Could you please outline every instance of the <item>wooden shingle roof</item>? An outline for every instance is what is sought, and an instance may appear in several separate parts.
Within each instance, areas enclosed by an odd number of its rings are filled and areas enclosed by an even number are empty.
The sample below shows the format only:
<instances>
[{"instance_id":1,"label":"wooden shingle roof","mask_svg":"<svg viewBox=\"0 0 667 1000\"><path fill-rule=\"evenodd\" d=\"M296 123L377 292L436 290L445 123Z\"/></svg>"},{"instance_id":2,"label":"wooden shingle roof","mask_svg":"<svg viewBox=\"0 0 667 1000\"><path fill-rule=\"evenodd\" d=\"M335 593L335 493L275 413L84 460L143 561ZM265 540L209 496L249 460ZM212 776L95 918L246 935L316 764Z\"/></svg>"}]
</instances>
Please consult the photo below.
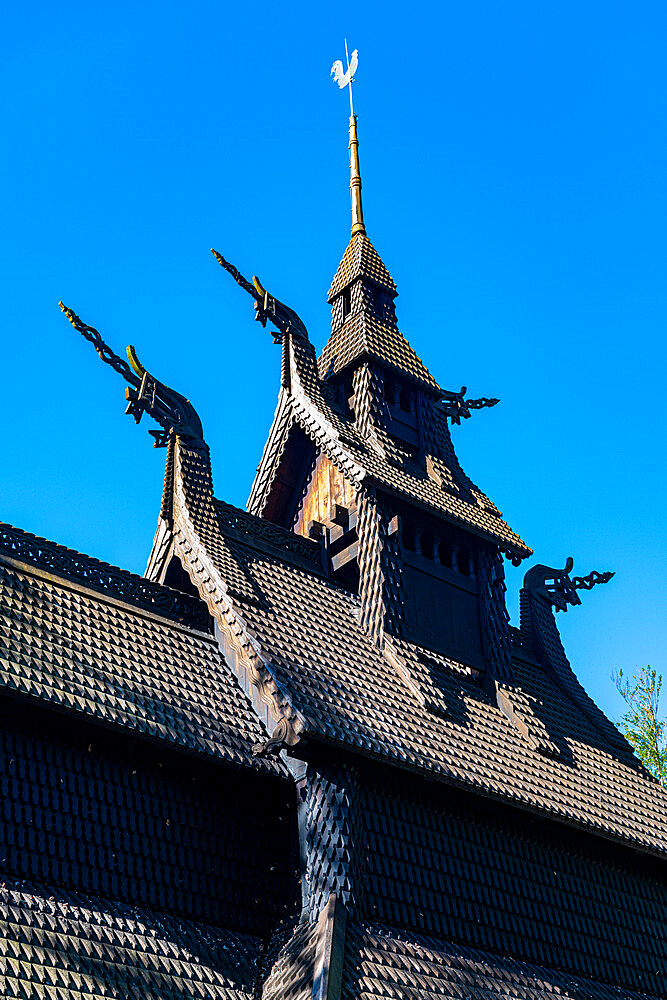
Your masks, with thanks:
<instances>
[{"instance_id":1,"label":"wooden shingle roof","mask_svg":"<svg viewBox=\"0 0 667 1000\"><path fill-rule=\"evenodd\" d=\"M261 938L102 898L60 887L40 885L4 876L0 888L0 911L2 915L3 997L114 998L158 998L166 1000L251 1000L255 995L262 944Z\"/></svg>"},{"instance_id":2,"label":"wooden shingle roof","mask_svg":"<svg viewBox=\"0 0 667 1000\"><path fill-rule=\"evenodd\" d=\"M385 289L395 296L396 285L370 240L365 233L357 233L351 237L350 241L338 266L328 293L329 303L341 291L359 277L365 277L372 281L378 286Z\"/></svg>"},{"instance_id":3,"label":"wooden shingle roof","mask_svg":"<svg viewBox=\"0 0 667 1000\"><path fill-rule=\"evenodd\" d=\"M616 986L510 958L440 940L431 936L414 933L402 933L395 928L377 925L348 925L348 929L342 997L346 1000L391 1000L399 996L409 996L414 1000L540 1000L620 1000L651 1000L659 995L624 989L620 992Z\"/></svg>"},{"instance_id":4,"label":"wooden shingle roof","mask_svg":"<svg viewBox=\"0 0 667 1000\"><path fill-rule=\"evenodd\" d=\"M0 551L0 688L121 729L220 760L237 767L249 767L267 773L284 773L280 762L254 759L251 748L267 736L244 694L228 669L213 636L148 610L137 601L118 599L117 587L110 585L106 593L82 586L75 568L85 566L87 557L76 553L68 570L65 547L54 547L60 558L59 576L15 559L21 536L34 548L36 541L47 547L47 542L5 524L4 533L15 538L14 556ZM173 592L116 568L106 567L121 584L136 585L152 593L161 591L165 605ZM176 593L176 597L198 604L194 599Z\"/></svg>"},{"instance_id":5,"label":"wooden shingle roof","mask_svg":"<svg viewBox=\"0 0 667 1000\"><path fill-rule=\"evenodd\" d=\"M218 525L255 598L233 602L277 685L302 720L309 735L462 786L658 851L667 853L667 792L648 777L638 761L610 744L602 718L598 726L590 711L590 701L572 673L570 691L521 651L513 663L523 718L534 721L535 741L525 737L472 677L464 676L443 661L431 703L449 706L453 711L435 712L397 670L395 664L375 646L358 621L358 598L329 581L318 569L285 561L274 548L262 544L263 519L255 518L258 534L250 546ZM410 660L434 655L404 640L393 640L397 651L410 671ZM563 752L545 756L539 740L543 736ZM422 676L434 676L427 663Z\"/></svg>"},{"instance_id":6,"label":"wooden shingle roof","mask_svg":"<svg viewBox=\"0 0 667 1000\"><path fill-rule=\"evenodd\" d=\"M366 308L349 317L341 326L335 329L324 349L318 363L321 377L329 376L364 358L373 360L385 365L412 381L436 392L441 392L438 384L398 329L395 320L383 321ZM360 278L375 288L383 290L393 298L397 293L396 286L380 257L365 233L358 233L352 236L337 270L328 294L328 299L331 303L341 291Z\"/></svg>"},{"instance_id":7,"label":"wooden shingle roof","mask_svg":"<svg viewBox=\"0 0 667 1000\"><path fill-rule=\"evenodd\" d=\"M365 311L352 316L337 330L332 334L324 348L318 362L320 374L323 378L339 372L351 364L365 358L376 361L408 379L437 393L441 391L436 381L408 342L394 324L385 323Z\"/></svg>"}]
</instances>

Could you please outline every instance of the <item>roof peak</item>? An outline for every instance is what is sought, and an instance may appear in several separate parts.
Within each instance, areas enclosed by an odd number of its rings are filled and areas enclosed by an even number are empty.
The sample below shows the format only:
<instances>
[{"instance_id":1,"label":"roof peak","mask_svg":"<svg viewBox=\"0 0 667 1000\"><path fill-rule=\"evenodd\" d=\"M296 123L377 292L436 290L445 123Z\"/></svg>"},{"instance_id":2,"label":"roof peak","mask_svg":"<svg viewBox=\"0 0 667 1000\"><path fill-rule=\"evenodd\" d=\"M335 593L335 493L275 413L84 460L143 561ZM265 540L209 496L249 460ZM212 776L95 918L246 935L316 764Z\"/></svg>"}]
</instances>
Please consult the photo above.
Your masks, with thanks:
<instances>
[{"instance_id":1,"label":"roof peak","mask_svg":"<svg viewBox=\"0 0 667 1000\"><path fill-rule=\"evenodd\" d=\"M352 234L332 281L327 298L329 304L345 288L358 278L363 277L370 280L376 285L382 287L394 297L398 294L395 282L391 276L365 231Z\"/></svg>"}]
</instances>

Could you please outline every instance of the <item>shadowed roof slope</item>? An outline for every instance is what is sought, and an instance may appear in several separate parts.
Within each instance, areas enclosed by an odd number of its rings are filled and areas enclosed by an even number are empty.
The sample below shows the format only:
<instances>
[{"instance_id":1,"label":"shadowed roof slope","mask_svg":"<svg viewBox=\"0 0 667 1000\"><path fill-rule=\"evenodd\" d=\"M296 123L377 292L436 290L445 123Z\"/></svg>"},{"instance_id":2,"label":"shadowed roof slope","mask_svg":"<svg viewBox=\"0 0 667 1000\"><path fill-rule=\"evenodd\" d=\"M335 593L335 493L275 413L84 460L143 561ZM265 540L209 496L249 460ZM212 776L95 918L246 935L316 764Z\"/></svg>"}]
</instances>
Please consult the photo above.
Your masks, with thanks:
<instances>
[{"instance_id":1,"label":"shadowed roof slope","mask_svg":"<svg viewBox=\"0 0 667 1000\"><path fill-rule=\"evenodd\" d=\"M625 1000L651 1000L652 994L630 991L553 969L546 968L422 935L374 925L348 925L344 982L342 994L343 1000L394 1000L398 997L409 997L413 1000L517 1000Z\"/></svg>"},{"instance_id":2,"label":"shadowed roof slope","mask_svg":"<svg viewBox=\"0 0 667 1000\"><path fill-rule=\"evenodd\" d=\"M67 549L56 547L60 565L58 575L20 561L0 549L0 687L78 714L235 765L275 773L285 773L281 762L260 760L252 756L252 746L267 736L233 675L227 667L213 636L188 627L117 596L118 588L110 585L106 594L82 586L73 571L88 558L77 553L68 578ZM122 587L138 582L156 592L162 591L165 604L173 592L113 567ZM15 554L23 537L31 546L50 544L9 526L3 526L5 538L12 531ZM181 597L199 603L176 593L177 608Z\"/></svg>"},{"instance_id":3,"label":"shadowed roof slope","mask_svg":"<svg viewBox=\"0 0 667 1000\"><path fill-rule=\"evenodd\" d=\"M636 759L615 749L587 714L540 665L523 655L515 659L516 691L512 692L529 727L539 736L532 744L470 676L450 667L445 659L434 667L437 655L405 641L393 640L397 654L417 680L412 686L371 640L358 622L358 599L325 578L317 570L284 562L272 547L259 545L263 522L256 517L257 535L251 548L224 529L229 513L219 524L238 565L251 584L256 598L250 601L237 600L234 604L277 682L306 723L306 733L409 768L429 773L447 782L474 789L658 851L667 851L667 792L649 777ZM432 697L414 690L421 685L430 684ZM550 754L541 751L540 735ZM444 706L445 711L433 711L431 705Z\"/></svg>"},{"instance_id":4,"label":"shadowed roof slope","mask_svg":"<svg viewBox=\"0 0 667 1000\"><path fill-rule=\"evenodd\" d=\"M262 943L260 938L161 913L57 887L47 887L4 876L0 890L0 912L2 916L3 997L124 998L131 1000L218 1000L251 1000L255 997Z\"/></svg>"}]
</instances>

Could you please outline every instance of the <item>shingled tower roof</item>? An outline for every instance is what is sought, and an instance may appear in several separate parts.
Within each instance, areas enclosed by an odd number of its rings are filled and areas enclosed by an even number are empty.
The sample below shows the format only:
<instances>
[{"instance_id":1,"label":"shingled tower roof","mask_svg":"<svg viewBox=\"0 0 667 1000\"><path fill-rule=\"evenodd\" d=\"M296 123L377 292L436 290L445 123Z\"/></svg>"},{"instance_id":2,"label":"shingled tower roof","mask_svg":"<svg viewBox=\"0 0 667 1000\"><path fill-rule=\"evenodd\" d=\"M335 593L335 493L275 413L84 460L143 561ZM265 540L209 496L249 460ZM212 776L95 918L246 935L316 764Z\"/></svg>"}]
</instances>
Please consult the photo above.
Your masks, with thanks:
<instances>
[{"instance_id":1,"label":"shingled tower roof","mask_svg":"<svg viewBox=\"0 0 667 1000\"><path fill-rule=\"evenodd\" d=\"M362 210L357 131L357 117L350 116L350 163L352 206L352 228L350 240L337 269L328 293L328 301L332 306L332 333L319 360L319 371L323 378L330 377L367 359L388 367L412 382L440 394L440 388L428 370L398 329L393 301L398 294L396 284L366 233Z\"/></svg>"},{"instance_id":2,"label":"shingled tower roof","mask_svg":"<svg viewBox=\"0 0 667 1000\"><path fill-rule=\"evenodd\" d=\"M396 285L366 233L362 210L356 115L349 118L350 179L352 220L350 239L329 291L333 331L318 361L304 324L295 312L268 293L257 279L250 282L216 250L216 259L254 300L257 319L277 325L274 342L282 344L281 387L277 410L248 501L248 512L308 535L311 521L319 521L306 499L314 463L333 463L345 480L348 502L358 493L379 490L397 509L416 508L433 518L494 545L517 563L531 554L531 550L502 519L501 513L464 473L455 457L448 424L470 416L470 410L496 404L498 399L465 399L465 386L458 393L442 389L398 329L395 312Z\"/></svg>"},{"instance_id":3,"label":"shingled tower roof","mask_svg":"<svg viewBox=\"0 0 667 1000\"><path fill-rule=\"evenodd\" d=\"M387 269L367 235L363 233L353 234L339 265L328 293L328 300L330 304L337 295L359 277L366 277L377 285L386 289L395 296L397 292L396 284Z\"/></svg>"}]
</instances>

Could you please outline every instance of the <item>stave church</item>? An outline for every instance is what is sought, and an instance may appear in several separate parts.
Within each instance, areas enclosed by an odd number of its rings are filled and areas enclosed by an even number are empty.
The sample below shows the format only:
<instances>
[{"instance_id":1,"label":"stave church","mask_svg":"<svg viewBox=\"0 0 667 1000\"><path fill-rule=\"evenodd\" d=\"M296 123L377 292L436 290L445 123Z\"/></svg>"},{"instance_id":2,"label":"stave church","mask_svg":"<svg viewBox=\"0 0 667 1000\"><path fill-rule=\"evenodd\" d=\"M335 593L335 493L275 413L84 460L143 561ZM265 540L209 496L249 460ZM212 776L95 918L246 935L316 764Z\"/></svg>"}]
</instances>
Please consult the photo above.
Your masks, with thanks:
<instances>
[{"instance_id":1,"label":"stave church","mask_svg":"<svg viewBox=\"0 0 667 1000\"><path fill-rule=\"evenodd\" d=\"M352 232L328 291L332 330L319 358L299 314L214 251L222 281L235 281L281 349L278 402L245 511L215 495L205 431L192 402L148 372L133 347L122 358L68 306L60 305L70 322L124 382L128 414L147 423L166 460L163 489L156 484L157 528L143 578L6 524L0 524L1 897L0 996L57 1000L649 1000L667 997L667 794L580 685L564 651L555 619L611 573L572 576L572 559L559 569L531 562L520 595L520 621L512 626L505 606L504 559L518 566L533 552L458 464L450 428L494 402L442 388L397 327L395 282L368 236L363 217L356 115L349 118Z\"/></svg>"}]
</instances>

